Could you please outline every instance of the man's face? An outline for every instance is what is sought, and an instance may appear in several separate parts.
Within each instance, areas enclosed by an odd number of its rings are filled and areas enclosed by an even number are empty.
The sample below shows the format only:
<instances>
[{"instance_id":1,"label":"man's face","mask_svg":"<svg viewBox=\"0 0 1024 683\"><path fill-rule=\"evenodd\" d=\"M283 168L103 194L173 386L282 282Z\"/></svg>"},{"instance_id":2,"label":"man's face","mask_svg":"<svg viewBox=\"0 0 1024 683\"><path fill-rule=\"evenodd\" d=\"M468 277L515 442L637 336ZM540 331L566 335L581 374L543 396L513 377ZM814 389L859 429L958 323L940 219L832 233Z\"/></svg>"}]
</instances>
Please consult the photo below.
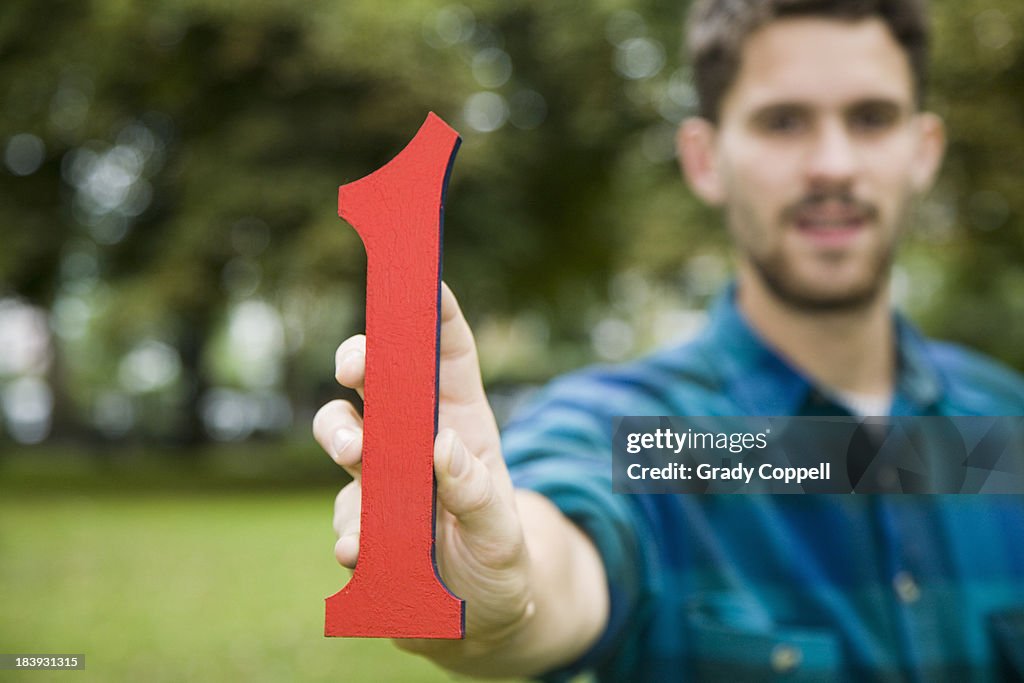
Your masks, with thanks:
<instances>
[{"instance_id":1,"label":"man's face","mask_svg":"<svg viewBox=\"0 0 1024 683\"><path fill-rule=\"evenodd\" d=\"M744 47L739 73L722 102L720 120L710 139L714 186L708 199L725 207L728 224L740 257L741 277L757 277L777 298L799 308L811 310L845 310L872 302L884 287L907 207L914 194L928 186L941 156L941 123L916 112L912 76L906 55L879 19L850 22L811 18L777 20L751 35Z\"/></svg>"}]
</instances>

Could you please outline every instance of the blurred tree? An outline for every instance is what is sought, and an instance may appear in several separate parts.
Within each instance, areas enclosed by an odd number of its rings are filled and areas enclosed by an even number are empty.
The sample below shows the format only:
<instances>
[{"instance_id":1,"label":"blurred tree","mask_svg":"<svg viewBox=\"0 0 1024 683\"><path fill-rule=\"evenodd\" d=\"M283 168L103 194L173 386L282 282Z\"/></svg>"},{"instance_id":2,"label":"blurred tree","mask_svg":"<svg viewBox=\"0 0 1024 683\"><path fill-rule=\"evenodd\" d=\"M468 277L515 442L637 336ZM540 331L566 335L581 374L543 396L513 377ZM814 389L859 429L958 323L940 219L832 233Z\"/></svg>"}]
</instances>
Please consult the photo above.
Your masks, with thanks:
<instances>
[{"instance_id":1,"label":"blurred tree","mask_svg":"<svg viewBox=\"0 0 1024 683\"><path fill-rule=\"evenodd\" d=\"M943 183L935 194L938 211L933 212L931 250L944 271L929 305L924 307L928 326L943 335L995 355L1018 368L1024 368L1024 196L1019 189L1024 170L1024 62L1024 7L1018 2L971 1L942 3L937 19L938 37L935 50L933 104L946 119L950 144Z\"/></svg>"},{"instance_id":2,"label":"blurred tree","mask_svg":"<svg viewBox=\"0 0 1024 683\"><path fill-rule=\"evenodd\" d=\"M0 137L5 161L0 177L0 296L16 295L53 312L58 361L52 371L62 423L124 409L123 395L132 394L140 430L188 444L204 439L201 410L212 385L283 386L299 406L312 406L328 388L330 356L336 341L360 328L364 258L357 236L335 216L336 187L382 166L408 140L429 110L438 112L465 136L448 193L445 273L480 330L513 347L509 362L484 362L493 379L537 380L595 357L621 358L662 337L639 338L631 330L651 308L698 309L727 274L727 243L718 219L683 191L673 157L673 126L695 106L688 68L674 56L686 3L643 0L556 3L528 0L500 3L419 0L388 6L369 0L237 3L220 0L134 3L8 0L0 11ZM1010 0L934 3L937 44L933 104L949 120L953 145L939 191L921 211L921 229L904 258L903 298L934 334L955 337L1024 368L1021 197L1015 191L1022 169L1024 129L1020 106L1024 9ZM246 301L263 301L282 315L287 351L281 378L251 378L265 367L224 369L224 329Z\"/></svg>"}]
</instances>

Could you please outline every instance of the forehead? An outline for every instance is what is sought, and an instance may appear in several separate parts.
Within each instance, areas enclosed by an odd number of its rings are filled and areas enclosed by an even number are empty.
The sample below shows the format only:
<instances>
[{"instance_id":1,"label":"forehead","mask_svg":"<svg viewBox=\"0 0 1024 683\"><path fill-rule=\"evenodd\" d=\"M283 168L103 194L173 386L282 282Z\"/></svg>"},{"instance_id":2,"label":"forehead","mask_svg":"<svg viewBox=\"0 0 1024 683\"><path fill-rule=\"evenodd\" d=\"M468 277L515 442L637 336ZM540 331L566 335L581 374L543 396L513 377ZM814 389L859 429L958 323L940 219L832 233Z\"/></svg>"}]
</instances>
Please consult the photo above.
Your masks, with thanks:
<instances>
[{"instance_id":1,"label":"forehead","mask_svg":"<svg viewBox=\"0 0 1024 683\"><path fill-rule=\"evenodd\" d=\"M752 33L743 46L739 71L723 102L723 117L782 102L817 107L840 107L863 99L889 99L910 106L913 101L913 79L908 57L882 20L875 18L851 21L822 18L801 17L776 20Z\"/></svg>"}]
</instances>

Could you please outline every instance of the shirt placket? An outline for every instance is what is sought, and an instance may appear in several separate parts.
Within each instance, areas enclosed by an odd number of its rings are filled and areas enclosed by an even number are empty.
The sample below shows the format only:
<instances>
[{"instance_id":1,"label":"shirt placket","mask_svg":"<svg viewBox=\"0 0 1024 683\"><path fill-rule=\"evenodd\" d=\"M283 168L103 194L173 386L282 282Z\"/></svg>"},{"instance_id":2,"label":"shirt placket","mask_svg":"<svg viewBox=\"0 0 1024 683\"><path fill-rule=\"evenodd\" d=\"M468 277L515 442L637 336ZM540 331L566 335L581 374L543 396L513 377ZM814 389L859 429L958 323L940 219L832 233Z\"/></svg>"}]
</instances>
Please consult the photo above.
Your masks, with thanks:
<instances>
[{"instance_id":1,"label":"shirt placket","mask_svg":"<svg viewBox=\"0 0 1024 683\"><path fill-rule=\"evenodd\" d=\"M926 597L920 579L922 567L917 566L916 553L910 552L901 530L904 526L902 516L914 513L909 507L897 505L891 497L883 495L873 496L873 513L879 549L880 571L884 586L883 590L889 610L895 635L900 667L907 675L908 680L923 683L925 679L921 666L922 656L919 646L921 635L921 610Z\"/></svg>"}]
</instances>

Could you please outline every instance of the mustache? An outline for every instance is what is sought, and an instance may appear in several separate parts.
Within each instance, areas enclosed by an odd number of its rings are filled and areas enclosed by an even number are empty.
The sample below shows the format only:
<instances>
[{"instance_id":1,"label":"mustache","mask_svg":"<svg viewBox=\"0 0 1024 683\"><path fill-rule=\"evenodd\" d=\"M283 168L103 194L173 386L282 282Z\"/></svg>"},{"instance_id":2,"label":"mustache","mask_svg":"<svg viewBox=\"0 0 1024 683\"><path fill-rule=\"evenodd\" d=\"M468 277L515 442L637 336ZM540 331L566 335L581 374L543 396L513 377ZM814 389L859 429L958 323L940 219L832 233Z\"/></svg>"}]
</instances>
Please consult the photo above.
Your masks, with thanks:
<instances>
[{"instance_id":1,"label":"mustache","mask_svg":"<svg viewBox=\"0 0 1024 683\"><path fill-rule=\"evenodd\" d=\"M795 221L803 214L821 209L827 206L833 207L838 206L841 211L853 213L867 220L875 220L879 214L878 208L873 204L855 197L849 190L840 189L838 190L824 190L811 192L799 200L785 207L782 212L783 221L790 222Z\"/></svg>"}]
</instances>

